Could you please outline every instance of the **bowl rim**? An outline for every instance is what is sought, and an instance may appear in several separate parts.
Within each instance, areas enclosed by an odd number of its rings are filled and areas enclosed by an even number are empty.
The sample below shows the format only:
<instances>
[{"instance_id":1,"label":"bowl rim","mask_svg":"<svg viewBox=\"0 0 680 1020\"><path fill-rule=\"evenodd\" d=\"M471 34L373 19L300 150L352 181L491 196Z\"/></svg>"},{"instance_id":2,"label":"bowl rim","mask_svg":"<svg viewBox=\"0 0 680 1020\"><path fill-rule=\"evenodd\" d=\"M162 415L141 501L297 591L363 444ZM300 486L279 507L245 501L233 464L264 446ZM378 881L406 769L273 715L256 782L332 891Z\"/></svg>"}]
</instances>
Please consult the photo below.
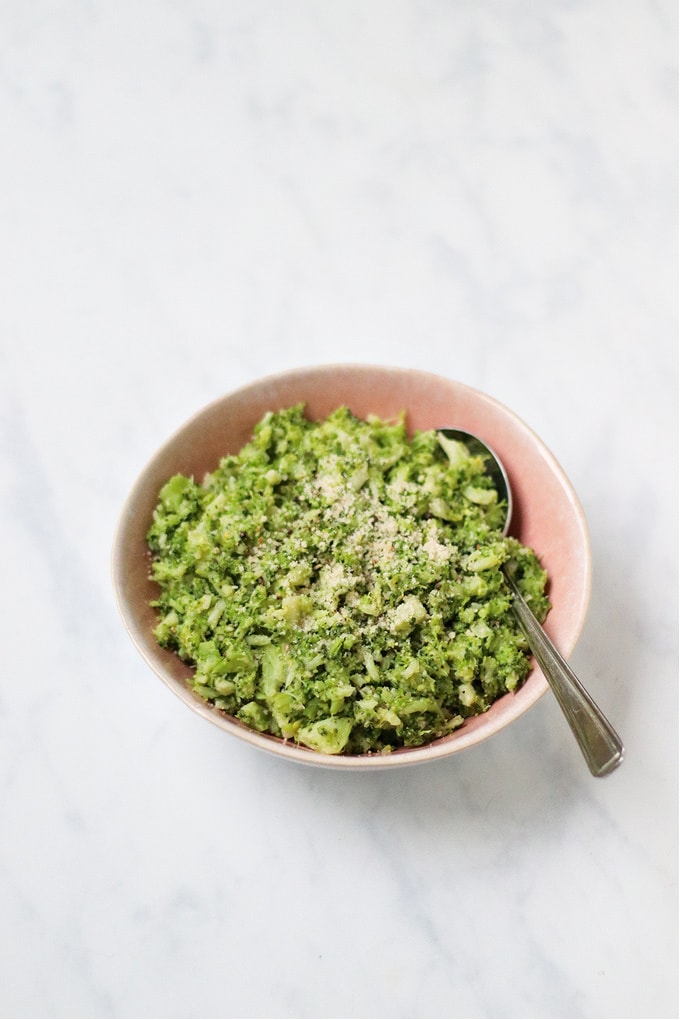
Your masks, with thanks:
<instances>
[{"instance_id":1,"label":"bowl rim","mask_svg":"<svg viewBox=\"0 0 680 1020\"><path fill-rule=\"evenodd\" d=\"M178 439L200 420L225 403L260 393L264 387L292 381L344 373L384 373L404 379L412 378L447 385L474 398L512 421L515 428L530 440L551 472L557 479L568 500L582 540L583 569L578 611L571 628L571 640L559 648L567 659L577 644L586 620L592 585L592 553L585 514L574 487L559 463L540 437L519 415L497 399L471 385L449 377L425 370L380 364L332 362L289 369L259 377L211 400L185 419L151 455L138 473L120 511L115 529L110 565L117 609L129 637L149 667L174 694L195 713L254 747L290 761L338 770L384 769L434 762L486 741L526 713L548 691L548 685L535 659L530 673L518 691L504 695L499 700L514 699L521 690L523 695L514 712L496 717L486 713L473 717L452 734L420 747L400 748L388 753L368 753L360 755L327 755L270 734L262 734L216 708L196 695L185 682L172 675L162 664L160 656L175 655L161 649L147 631L143 631L125 592L126 541L136 516L136 506L151 471L173 448Z\"/></svg>"}]
</instances>

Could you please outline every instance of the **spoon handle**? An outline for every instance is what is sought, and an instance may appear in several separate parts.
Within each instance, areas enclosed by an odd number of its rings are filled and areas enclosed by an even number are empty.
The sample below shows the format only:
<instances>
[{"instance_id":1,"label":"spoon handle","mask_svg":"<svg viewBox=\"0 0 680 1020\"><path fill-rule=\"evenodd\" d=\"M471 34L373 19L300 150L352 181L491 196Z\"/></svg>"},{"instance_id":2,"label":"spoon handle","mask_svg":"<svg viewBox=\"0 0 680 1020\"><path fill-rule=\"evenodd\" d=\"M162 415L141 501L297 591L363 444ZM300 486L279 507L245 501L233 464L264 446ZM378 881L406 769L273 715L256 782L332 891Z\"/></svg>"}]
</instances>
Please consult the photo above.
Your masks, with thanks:
<instances>
[{"instance_id":1,"label":"spoon handle","mask_svg":"<svg viewBox=\"0 0 680 1020\"><path fill-rule=\"evenodd\" d=\"M506 569L505 576L513 594L513 608L531 649L559 704L574 734L592 774L597 777L605 776L614 770L623 760L624 748L620 738L546 634L524 599L510 574Z\"/></svg>"}]
</instances>

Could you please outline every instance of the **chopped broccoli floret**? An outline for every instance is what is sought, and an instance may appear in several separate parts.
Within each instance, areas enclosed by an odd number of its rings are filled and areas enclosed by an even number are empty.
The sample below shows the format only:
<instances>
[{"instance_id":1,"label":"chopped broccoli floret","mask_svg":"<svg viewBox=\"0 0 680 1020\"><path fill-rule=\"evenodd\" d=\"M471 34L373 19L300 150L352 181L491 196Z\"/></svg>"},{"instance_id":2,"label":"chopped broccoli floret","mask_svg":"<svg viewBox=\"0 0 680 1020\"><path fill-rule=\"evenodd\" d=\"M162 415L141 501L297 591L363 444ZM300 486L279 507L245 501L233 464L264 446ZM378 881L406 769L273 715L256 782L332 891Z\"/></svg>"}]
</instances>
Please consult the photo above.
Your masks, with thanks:
<instances>
[{"instance_id":1,"label":"chopped broccoli floret","mask_svg":"<svg viewBox=\"0 0 680 1020\"><path fill-rule=\"evenodd\" d=\"M246 725L328 754L386 753L399 746L418 746L451 732L523 682L531 665L526 640L515 622L501 567L511 561L517 582L540 620L547 614L546 575L534 553L501 533L505 511L481 458L469 454L465 446L424 430L409 438L403 421L359 420L344 406L317 423L306 419L302 404L265 416L240 454L226 456L201 483L177 474L163 486L148 535L153 576L158 583L156 639L195 667L194 691Z\"/></svg>"}]
</instances>

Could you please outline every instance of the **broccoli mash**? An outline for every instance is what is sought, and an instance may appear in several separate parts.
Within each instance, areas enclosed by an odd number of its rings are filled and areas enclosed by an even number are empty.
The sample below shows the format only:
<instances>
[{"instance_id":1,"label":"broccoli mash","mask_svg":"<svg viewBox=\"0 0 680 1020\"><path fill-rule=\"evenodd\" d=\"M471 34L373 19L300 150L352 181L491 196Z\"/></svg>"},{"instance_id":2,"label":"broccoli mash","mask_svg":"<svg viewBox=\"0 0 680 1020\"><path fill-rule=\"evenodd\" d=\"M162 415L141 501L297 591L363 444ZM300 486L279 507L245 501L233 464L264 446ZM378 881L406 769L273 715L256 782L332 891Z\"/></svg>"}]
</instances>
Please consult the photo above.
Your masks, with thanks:
<instances>
[{"instance_id":1,"label":"broccoli mash","mask_svg":"<svg viewBox=\"0 0 680 1020\"><path fill-rule=\"evenodd\" d=\"M360 420L343 406L321 421L309 421L301 405L266 414L239 455L226 456L202 482L177 474L163 486L148 535L153 576L158 586L156 640L195 667L192 687L202 698L251 727L328 754L386 753L396 748L420 746L449 733L523 682L529 668L529 646L516 624L500 565L513 560L517 582L539 620L547 614L546 575L532 550L501 534L505 513L480 456L472 456L463 445L422 430L409 439L403 421Z\"/></svg>"}]
</instances>

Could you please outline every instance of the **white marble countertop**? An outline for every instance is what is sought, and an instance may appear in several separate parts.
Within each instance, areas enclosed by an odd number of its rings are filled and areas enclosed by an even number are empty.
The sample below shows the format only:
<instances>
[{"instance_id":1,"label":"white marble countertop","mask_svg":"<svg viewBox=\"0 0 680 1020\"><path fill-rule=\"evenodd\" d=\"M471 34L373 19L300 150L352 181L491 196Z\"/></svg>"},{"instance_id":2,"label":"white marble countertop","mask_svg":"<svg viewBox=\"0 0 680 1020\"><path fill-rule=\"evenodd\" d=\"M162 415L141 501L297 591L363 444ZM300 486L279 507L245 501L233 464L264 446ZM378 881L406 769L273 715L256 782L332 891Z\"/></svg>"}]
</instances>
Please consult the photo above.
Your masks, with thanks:
<instances>
[{"instance_id":1,"label":"white marble countertop","mask_svg":"<svg viewBox=\"0 0 680 1020\"><path fill-rule=\"evenodd\" d=\"M451 0L231 0L9 2L0 8L0 409L3 657L0 719L0 1015L7 1017L266 1017L270 1018L677 1017L677 247L677 6L670 0ZM551 695L496 739L433 766L356 775L293 766L243 745L193 715L157 681L129 641L115 608L108 563L117 515L136 474L165 438L204 403L264 374L318 362L371 362L425 368L471 384L509 405L543 437L577 488L590 525L594 575L590 615L572 662L627 742L627 761L611 778L592 780Z\"/></svg>"}]
</instances>

